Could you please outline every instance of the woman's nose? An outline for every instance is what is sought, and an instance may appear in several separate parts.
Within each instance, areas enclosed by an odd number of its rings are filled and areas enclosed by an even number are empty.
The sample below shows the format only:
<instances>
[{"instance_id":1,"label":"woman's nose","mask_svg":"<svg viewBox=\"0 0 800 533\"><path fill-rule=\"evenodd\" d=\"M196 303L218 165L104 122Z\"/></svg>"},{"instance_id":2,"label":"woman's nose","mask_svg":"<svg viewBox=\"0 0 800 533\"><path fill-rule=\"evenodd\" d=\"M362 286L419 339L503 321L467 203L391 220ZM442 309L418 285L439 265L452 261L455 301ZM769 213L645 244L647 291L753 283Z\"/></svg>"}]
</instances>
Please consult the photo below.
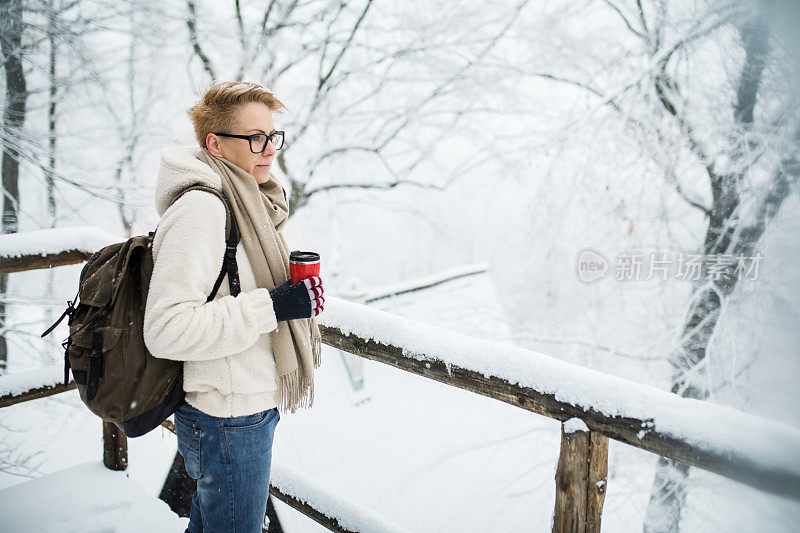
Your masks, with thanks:
<instances>
[{"instance_id":1,"label":"woman's nose","mask_svg":"<svg viewBox=\"0 0 800 533\"><path fill-rule=\"evenodd\" d=\"M267 143L267 144L262 152L262 155L265 155L270 157L275 155L277 151L274 147L274 146L271 140Z\"/></svg>"}]
</instances>

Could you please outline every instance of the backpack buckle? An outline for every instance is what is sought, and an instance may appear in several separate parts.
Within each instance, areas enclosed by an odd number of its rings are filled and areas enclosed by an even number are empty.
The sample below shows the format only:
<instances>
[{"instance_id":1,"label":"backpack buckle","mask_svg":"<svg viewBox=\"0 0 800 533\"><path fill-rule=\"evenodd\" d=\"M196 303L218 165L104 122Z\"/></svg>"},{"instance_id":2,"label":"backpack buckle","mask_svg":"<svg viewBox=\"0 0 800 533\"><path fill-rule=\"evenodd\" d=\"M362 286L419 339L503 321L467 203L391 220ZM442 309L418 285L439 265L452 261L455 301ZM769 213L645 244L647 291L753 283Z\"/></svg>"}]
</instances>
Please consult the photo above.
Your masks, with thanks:
<instances>
[{"instance_id":1,"label":"backpack buckle","mask_svg":"<svg viewBox=\"0 0 800 533\"><path fill-rule=\"evenodd\" d=\"M230 259L235 257L237 246L238 243L233 243L230 242L226 243L226 250L225 254L226 258Z\"/></svg>"},{"instance_id":2,"label":"backpack buckle","mask_svg":"<svg viewBox=\"0 0 800 533\"><path fill-rule=\"evenodd\" d=\"M77 300L77 294L73 301L67 301L67 308L57 320L57 321L47 328L45 332L41 334L41 337L44 337L53 331L61 322L64 318L68 316L71 318L76 310L76 306L74 305Z\"/></svg>"}]
</instances>

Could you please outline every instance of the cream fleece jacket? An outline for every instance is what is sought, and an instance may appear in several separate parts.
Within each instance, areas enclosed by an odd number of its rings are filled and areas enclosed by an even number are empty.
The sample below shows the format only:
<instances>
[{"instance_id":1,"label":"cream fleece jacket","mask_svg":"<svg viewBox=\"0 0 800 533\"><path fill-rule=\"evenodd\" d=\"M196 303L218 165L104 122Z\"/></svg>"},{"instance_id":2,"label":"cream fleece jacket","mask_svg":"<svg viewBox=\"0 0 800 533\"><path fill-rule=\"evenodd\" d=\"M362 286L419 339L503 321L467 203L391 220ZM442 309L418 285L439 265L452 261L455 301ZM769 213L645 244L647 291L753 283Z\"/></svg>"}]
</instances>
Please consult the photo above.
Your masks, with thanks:
<instances>
[{"instance_id":1,"label":"cream fleece jacket","mask_svg":"<svg viewBox=\"0 0 800 533\"><path fill-rule=\"evenodd\" d=\"M278 406L278 379L269 333L278 327L268 289L258 288L242 242L237 247L236 256L242 291L236 298L231 295L226 275L213 301L205 302L222 267L225 244L225 208L219 198L205 191L190 191L174 202L175 197L188 186L199 183L221 191L220 177L207 165L195 158L194 153L201 148L188 146L170 146L161 150L161 162L156 187L156 207L160 218L153 244L154 267L144 314L144 343L154 357L183 361L184 387L187 403L208 414L217 417L231 417L251 414Z\"/></svg>"}]
</instances>

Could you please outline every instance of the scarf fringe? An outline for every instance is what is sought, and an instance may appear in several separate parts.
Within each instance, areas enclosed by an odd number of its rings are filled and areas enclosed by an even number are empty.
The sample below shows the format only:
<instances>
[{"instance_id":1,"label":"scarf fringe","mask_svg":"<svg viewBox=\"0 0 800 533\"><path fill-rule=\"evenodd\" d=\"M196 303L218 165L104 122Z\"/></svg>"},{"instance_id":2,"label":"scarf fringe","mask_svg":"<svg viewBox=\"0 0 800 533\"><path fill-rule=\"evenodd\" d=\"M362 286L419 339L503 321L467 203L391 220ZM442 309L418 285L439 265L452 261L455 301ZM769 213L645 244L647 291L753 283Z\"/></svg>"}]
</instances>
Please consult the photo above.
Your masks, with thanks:
<instances>
[{"instance_id":1,"label":"scarf fringe","mask_svg":"<svg viewBox=\"0 0 800 533\"><path fill-rule=\"evenodd\" d=\"M321 363L321 336L316 335L312 327L311 338L313 358L313 364L315 368L319 367Z\"/></svg>"},{"instance_id":2,"label":"scarf fringe","mask_svg":"<svg viewBox=\"0 0 800 533\"><path fill-rule=\"evenodd\" d=\"M278 409L282 413L289 411L293 413L300 408L309 408L313 406L314 394L314 383L313 374L309 377L299 375L298 368L291 372L280 377L280 396ZM321 335L318 334L318 329L312 325L310 336L313 358L313 367L318 368L321 363Z\"/></svg>"}]
</instances>

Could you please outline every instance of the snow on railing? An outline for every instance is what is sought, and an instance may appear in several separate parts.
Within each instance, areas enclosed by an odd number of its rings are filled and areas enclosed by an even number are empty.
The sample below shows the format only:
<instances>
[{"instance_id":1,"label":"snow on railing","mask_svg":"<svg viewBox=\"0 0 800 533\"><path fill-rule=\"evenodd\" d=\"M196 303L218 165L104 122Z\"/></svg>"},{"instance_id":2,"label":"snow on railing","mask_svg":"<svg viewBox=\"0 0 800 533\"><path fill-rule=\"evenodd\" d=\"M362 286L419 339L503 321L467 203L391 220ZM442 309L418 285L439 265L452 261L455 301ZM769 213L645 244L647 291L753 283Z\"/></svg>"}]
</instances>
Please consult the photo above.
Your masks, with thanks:
<instances>
[{"instance_id":1,"label":"snow on railing","mask_svg":"<svg viewBox=\"0 0 800 533\"><path fill-rule=\"evenodd\" d=\"M87 259L93 252L110 244L126 240L93 226L80 226L76 227L57 228L0 235L0 274L81 263Z\"/></svg>"},{"instance_id":2,"label":"snow on railing","mask_svg":"<svg viewBox=\"0 0 800 533\"><path fill-rule=\"evenodd\" d=\"M355 533L377 532L386 533L399 533L407 530L369 509L345 500L338 496L331 490L318 483L311 478L281 464L273 461L270 474L270 494L332 531ZM175 435L176 431L173 423L168 419L160 424Z\"/></svg>"},{"instance_id":3,"label":"snow on railing","mask_svg":"<svg viewBox=\"0 0 800 533\"><path fill-rule=\"evenodd\" d=\"M561 421L576 417L584 421L590 430L648 451L735 479L765 491L800 500L800 428L708 402L683 398L656 388L559 360L541 353L497 342L470 337L333 297L326 299L326 310L319 318L324 342L340 349L442 382L500 400Z\"/></svg>"},{"instance_id":4,"label":"snow on railing","mask_svg":"<svg viewBox=\"0 0 800 533\"><path fill-rule=\"evenodd\" d=\"M75 381L70 381L65 388L64 383L64 365L54 365L48 367L12 374L0 375L0 407L6 407L14 404L47 396L76 388Z\"/></svg>"},{"instance_id":5,"label":"snow on railing","mask_svg":"<svg viewBox=\"0 0 800 533\"><path fill-rule=\"evenodd\" d=\"M281 500L333 531L397 533L407 530L379 515L373 511L343 499L330 490L309 478L278 463L272 463L270 475L270 493Z\"/></svg>"}]
</instances>

